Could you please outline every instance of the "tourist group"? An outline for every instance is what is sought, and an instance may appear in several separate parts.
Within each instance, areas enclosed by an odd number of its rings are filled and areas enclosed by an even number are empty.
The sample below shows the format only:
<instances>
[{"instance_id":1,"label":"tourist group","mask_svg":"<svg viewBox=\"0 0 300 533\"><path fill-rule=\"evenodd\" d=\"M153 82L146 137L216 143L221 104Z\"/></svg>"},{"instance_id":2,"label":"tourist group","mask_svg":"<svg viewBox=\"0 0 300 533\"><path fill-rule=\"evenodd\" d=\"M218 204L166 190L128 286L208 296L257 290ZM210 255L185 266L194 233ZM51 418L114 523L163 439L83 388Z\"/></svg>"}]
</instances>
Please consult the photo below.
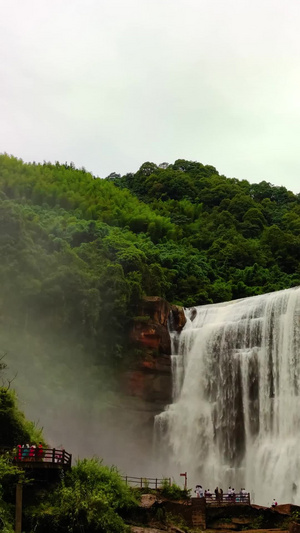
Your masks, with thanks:
<instances>
[{"instance_id":1,"label":"tourist group","mask_svg":"<svg viewBox=\"0 0 300 533\"><path fill-rule=\"evenodd\" d=\"M33 444L32 445L26 444L21 445L17 445L17 450L15 459L18 461L26 461L43 460L44 454L43 446L41 442L37 445Z\"/></svg>"},{"instance_id":2,"label":"tourist group","mask_svg":"<svg viewBox=\"0 0 300 533\"><path fill-rule=\"evenodd\" d=\"M235 502L249 502L249 495L245 488L241 488L240 492L236 492L235 489L230 486L228 489L227 493L223 494L223 489L216 487L213 493L209 490L211 489L204 490L201 485L196 485L195 491L197 499L204 497L208 501L218 501L220 502L225 500Z\"/></svg>"},{"instance_id":3,"label":"tourist group","mask_svg":"<svg viewBox=\"0 0 300 533\"><path fill-rule=\"evenodd\" d=\"M19 444L16 448L15 461L31 461L42 462L40 461L59 463L64 463L64 449L52 449L44 448L42 443L40 441L38 445L32 444L27 444L21 445Z\"/></svg>"}]
</instances>

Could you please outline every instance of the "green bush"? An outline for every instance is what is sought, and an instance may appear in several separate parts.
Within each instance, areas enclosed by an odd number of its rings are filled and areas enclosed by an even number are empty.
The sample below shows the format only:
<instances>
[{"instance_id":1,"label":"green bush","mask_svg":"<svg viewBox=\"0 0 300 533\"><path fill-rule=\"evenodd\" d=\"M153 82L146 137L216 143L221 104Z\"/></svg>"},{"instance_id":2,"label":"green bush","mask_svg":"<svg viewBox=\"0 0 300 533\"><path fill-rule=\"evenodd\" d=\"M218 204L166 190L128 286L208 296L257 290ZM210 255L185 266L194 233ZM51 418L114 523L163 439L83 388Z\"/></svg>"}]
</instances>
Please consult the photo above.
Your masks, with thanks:
<instances>
[{"instance_id":1,"label":"green bush","mask_svg":"<svg viewBox=\"0 0 300 533\"><path fill-rule=\"evenodd\" d=\"M43 441L42 436L42 430L37 428L35 424L27 420L26 419L22 411L19 410L17 406L17 400L15 392L4 387L0 387L0 425L1 429L0 436L0 447L12 447L26 442L31 443L38 443L39 441Z\"/></svg>"},{"instance_id":2,"label":"green bush","mask_svg":"<svg viewBox=\"0 0 300 533\"><path fill-rule=\"evenodd\" d=\"M92 533L119 533L127 531L127 527L122 517L128 510L138 506L132 491L122 480L116 469L103 466L101 461L97 459L85 459L79 461L54 493L36 509L31 511L33 518L33 526L36 533L60 533L70 531L79 533L83 530Z\"/></svg>"},{"instance_id":3,"label":"green bush","mask_svg":"<svg viewBox=\"0 0 300 533\"><path fill-rule=\"evenodd\" d=\"M261 529L263 526L264 519L263 515L258 515L258 516L254 518L250 525L250 528L253 529Z\"/></svg>"},{"instance_id":4,"label":"green bush","mask_svg":"<svg viewBox=\"0 0 300 533\"><path fill-rule=\"evenodd\" d=\"M174 483L170 484L169 480L166 478L167 479L163 479L161 486L161 493L164 497L169 499L172 500L179 500L186 499L190 498L190 489L181 489L181 487Z\"/></svg>"},{"instance_id":5,"label":"green bush","mask_svg":"<svg viewBox=\"0 0 300 533\"><path fill-rule=\"evenodd\" d=\"M15 484L20 473L19 469L11 464L11 458L8 453L4 455L0 455L0 531L4 533L13 533L14 529L13 525L14 523L14 506L8 502L6 496L10 491L11 487Z\"/></svg>"}]
</instances>

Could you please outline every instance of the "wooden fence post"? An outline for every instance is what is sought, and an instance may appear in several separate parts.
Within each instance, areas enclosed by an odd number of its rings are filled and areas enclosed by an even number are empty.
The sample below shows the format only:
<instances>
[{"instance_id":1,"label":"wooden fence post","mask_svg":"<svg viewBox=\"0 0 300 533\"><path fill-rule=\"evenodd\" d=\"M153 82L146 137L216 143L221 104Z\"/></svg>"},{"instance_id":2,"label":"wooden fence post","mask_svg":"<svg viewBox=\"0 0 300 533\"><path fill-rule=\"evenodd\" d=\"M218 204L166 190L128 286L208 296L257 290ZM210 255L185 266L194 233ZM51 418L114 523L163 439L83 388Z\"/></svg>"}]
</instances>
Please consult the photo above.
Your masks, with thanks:
<instances>
[{"instance_id":1,"label":"wooden fence post","mask_svg":"<svg viewBox=\"0 0 300 533\"><path fill-rule=\"evenodd\" d=\"M15 533L21 533L22 531L22 499L23 485L22 481L19 480L16 485L16 498L15 519Z\"/></svg>"}]
</instances>

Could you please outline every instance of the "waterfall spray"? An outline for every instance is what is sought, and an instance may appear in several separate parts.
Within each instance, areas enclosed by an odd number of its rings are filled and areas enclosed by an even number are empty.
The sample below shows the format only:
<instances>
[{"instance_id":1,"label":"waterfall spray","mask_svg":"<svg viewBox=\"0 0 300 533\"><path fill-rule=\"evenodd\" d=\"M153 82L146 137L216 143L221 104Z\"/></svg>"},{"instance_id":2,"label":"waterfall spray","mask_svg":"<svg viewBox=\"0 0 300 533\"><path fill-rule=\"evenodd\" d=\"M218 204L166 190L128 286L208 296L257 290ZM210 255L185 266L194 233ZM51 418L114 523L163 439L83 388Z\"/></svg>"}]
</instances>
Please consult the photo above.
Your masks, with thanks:
<instances>
[{"instance_id":1,"label":"waterfall spray","mask_svg":"<svg viewBox=\"0 0 300 533\"><path fill-rule=\"evenodd\" d=\"M169 468L180 471L188 471L190 481L209 487L216 485L221 486L226 490L230 484L238 490L243 486L254 494L256 503L269 504L274 496L281 503L300 503L300 287L225 303L208 305L186 310L187 323L180 334L172 332L173 403L162 413L156 417L156 431Z\"/></svg>"}]
</instances>

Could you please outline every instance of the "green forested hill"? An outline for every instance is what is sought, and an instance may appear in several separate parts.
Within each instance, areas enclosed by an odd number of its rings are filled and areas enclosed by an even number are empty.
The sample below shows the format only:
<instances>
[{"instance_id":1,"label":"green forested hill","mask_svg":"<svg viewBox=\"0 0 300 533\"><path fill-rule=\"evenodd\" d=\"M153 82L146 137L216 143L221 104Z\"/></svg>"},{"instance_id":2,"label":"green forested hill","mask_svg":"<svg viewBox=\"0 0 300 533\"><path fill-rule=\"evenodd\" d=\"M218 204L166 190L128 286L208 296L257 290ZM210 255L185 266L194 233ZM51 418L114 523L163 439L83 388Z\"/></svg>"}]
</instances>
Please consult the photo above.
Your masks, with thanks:
<instances>
[{"instance_id":1,"label":"green forested hill","mask_svg":"<svg viewBox=\"0 0 300 533\"><path fill-rule=\"evenodd\" d=\"M72 165L48 164L26 164L16 158L2 155L0 161L0 312L5 325L8 319L21 323L24 329L36 327L40 333L50 328L53 335L70 330L79 347L83 345L93 353L100 352L103 358L122 354L125 332L129 320L136 312L136 303L144 295L160 295L171 302L188 306L237 298L290 287L300 284L300 198L282 187L275 187L265 182L254 185L219 175L215 168L182 160L161 169L152 163L145 163L136 174L128 174L123 177L113 174L106 179L96 179L83 169L77 171Z\"/></svg>"},{"instance_id":2,"label":"green forested hill","mask_svg":"<svg viewBox=\"0 0 300 533\"><path fill-rule=\"evenodd\" d=\"M300 196L294 194L283 187L276 187L264 181L258 184L251 184L247 181L227 178L219 174L214 167L191 161L177 160L174 164L157 166L148 162L143 164L138 172L121 177L113 174L107 178L120 188L130 190L142 201L148 204L156 214L169 217L172 223L177 226L177 241L186 248L191 247L197 251L196 256L201 255L209 269L209 286L205 286L205 301L216 301L247 296L288 287L299 284L300 234Z\"/></svg>"}]
</instances>

